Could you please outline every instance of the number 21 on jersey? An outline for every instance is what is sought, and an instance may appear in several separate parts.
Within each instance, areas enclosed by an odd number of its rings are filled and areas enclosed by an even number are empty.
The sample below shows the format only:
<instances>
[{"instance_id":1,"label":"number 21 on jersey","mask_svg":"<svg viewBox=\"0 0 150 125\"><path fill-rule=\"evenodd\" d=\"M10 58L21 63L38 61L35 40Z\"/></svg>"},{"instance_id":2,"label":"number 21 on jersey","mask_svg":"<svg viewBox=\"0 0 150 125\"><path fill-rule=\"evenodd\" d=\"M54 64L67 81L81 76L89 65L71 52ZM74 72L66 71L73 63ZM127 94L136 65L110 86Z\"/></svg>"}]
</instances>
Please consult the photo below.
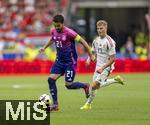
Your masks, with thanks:
<instances>
[{"instance_id":1,"label":"number 21 on jersey","mask_svg":"<svg viewBox=\"0 0 150 125\"><path fill-rule=\"evenodd\" d=\"M56 47L60 48L61 47L62 49L62 41L56 41Z\"/></svg>"},{"instance_id":2,"label":"number 21 on jersey","mask_svg":"<svg viewBox=\"0 0 150 125\"><path fill-rule=\"evenodd\" d=\"M73 77L73 71L71 71L67 70L66 77Z\"/></svg>"}]
</instances>

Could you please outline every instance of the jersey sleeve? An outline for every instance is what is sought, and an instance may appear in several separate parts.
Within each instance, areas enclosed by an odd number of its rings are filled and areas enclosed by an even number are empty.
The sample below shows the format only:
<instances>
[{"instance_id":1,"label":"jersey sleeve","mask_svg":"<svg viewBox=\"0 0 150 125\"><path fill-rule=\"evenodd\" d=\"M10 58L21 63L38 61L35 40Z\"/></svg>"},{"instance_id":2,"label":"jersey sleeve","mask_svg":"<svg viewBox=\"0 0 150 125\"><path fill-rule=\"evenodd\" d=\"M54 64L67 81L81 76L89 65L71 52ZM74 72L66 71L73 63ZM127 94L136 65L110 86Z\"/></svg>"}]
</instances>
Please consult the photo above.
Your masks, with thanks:
<instances>
[{"instance_id":1,"label":"jersey sleeve","mask_svg":"<svg viewBox=\"0 0 150 125\"><path fill-rule=\"evenodd\" d=\"M54 29L51 29L49 35L50 33L50 38L53 43L53 39Z\"/></svg>"},{"instance_id":2,"label":"jersey sleeve","mask_svg":"<svg viewBox=\"0 0 150 125\"><path fill-rule=\"evenodd\" d=\"M109 55L113 55L116 54L116 48L115 41L113 39L111 44L110 42L108 45L108 53Z\"/></svg>"},{"instance_id":3,"label":"jersey sleeve","mask_svg":"<svg viewBox=\"0 0 150 125\"><path fill-rule=\"evenodd\" d=\"M50 36L52 36L54 31L54 29L51 29L50 32Z\"/></svg>"},{"instance_id":4,"label":"jersey sleeve","mask_svg":"<svg viewBox=\"0 0 150 125\"><path fill-rule=\"evenodd\" d=\"M95 42L95 40L93 40L92 47L91 49L94 53L96 51Z\"/></svg>"},{"instance_id":5,"label":"jersey sleeve","mask_svg":"<svg viewBox=\"0 0 150 125\"><path fill-rule=\"evenodd\" d=\"M69 29L68 32L69 37L71 40L75 40L75 42L78 38L75 37L79 35L74 31L75 30Z\"/></svg>"}]
</instances>

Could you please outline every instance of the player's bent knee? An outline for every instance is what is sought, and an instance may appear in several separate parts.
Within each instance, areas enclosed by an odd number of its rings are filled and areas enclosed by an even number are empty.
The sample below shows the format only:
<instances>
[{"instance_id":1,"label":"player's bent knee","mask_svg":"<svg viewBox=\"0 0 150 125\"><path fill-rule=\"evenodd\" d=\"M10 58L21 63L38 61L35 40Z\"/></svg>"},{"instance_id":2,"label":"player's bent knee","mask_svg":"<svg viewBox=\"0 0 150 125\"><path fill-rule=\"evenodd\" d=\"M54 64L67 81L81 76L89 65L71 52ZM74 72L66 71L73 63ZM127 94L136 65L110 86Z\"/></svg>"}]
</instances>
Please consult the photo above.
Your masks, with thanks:
<instances>
[{"instance_id":1,"label":"player's bent knee","mask_svg":"<svg viewBox=\"0 0 150 125\"><path fill-rule=\"evenodd\" d=\"M64 86L68 89L71 89L71 86L70 85L66 85Z\"/></svg>"},{"instance_id":2,"label":"player's bent knee","mask_svg":"<svg viewBox=\"0 0 150 125\"><path fill-rule=\"evenodd\" d=\"M54 83L56 80L49 77L48 76L48 81L49 85L50 83Z\"/></svg>"},{"instance_id":3,"label":"player's bent knee","mask_svg":"<svg viewBox=\"0 0 150 125\"><path fill-rule=\"evenodd\" d=\"M100 83L93 83L91 86L92 90L96 90L100 88Z\"/></svg>"},{"instance_id":4,"label":"player's bent knee","mask_svg":"<svg viewBox=\"0 0 150 125\"><path fill-rule=\"evenodd\" d=\"M94 90L98 89L97 86L92 86L92 90Z\"/></svg>"},{"instance_id":5,"label":"player's bent knee","mask_svg":"<svg viewBox=\"0 0 150 125\"><path fill-rule=\"evenodd\" d=\"M72 89L71 83L72 84L71 82L67 82L66 81L65 86L67 89Z\"/></svg>"}]
</instances>

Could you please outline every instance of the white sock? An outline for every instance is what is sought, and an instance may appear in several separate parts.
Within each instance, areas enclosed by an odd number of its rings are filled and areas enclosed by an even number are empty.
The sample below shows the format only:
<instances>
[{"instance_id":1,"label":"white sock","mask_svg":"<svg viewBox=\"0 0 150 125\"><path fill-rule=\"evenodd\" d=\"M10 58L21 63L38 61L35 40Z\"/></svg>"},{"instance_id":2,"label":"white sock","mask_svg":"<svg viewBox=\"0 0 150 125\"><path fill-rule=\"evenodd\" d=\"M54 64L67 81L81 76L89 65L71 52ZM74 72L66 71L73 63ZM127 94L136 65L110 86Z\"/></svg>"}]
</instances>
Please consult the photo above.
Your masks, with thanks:
<instances>
[{"instance_id":1,"label":"white sock","mask_svg":"<svg viewBox=\"0 0 150 125\"><path fill-rule=\"evenodd\" d=\"M114 83L115 83L117 82L113 79L108 79L104 82L101 82L101 83L100 87L104 87Z\"/></svg>"},{"instance_id":2,"label":"white sock","mask_svg":"<svg viewBox=\"0 0 150 125\"><path fill-rule=\"evenodd\" d=\"M91 104L93 101L95 97L97 90L91 90L90 96L89 97L86 103L89 104Z\"/></svg>"}]
</instances>

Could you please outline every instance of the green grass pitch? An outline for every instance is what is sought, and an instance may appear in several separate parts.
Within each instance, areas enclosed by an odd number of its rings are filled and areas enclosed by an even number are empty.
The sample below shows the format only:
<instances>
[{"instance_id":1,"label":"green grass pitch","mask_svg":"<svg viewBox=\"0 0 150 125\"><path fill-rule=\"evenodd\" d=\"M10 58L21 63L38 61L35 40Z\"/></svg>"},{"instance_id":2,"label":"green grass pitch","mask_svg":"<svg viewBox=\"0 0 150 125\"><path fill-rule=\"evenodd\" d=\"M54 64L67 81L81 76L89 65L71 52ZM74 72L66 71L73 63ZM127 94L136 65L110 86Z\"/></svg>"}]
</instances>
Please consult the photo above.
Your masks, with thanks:
<instances>
[{"instance_id":1,"label":"green grass pitch","mask_svg":"<svg viewBox=\"0 0 150 125\"><path fill-rule=\"evenodd\" d=\"M87 111L83 110L80 110L80 107L86 102L85 96L83 90L67 90L64 86L64 79L63 77L57 81L59 100L61 110L59 112L55 112L51 113L51 125L150 125L150 73L143 74L121 74L127 84L123 86L122 85L116 84L103 88L99 90L93 104L92 105L92 109ZM37 100L40 95L45 93L49 94L47 80L47 76L8 76L6 77L0 77L0 98L1 100L5 99L18 100L24 99L28 100L32 99ZM92 75L77 75L75 81L89 82L92 78Z\"/></svg>"}]
</instances>

